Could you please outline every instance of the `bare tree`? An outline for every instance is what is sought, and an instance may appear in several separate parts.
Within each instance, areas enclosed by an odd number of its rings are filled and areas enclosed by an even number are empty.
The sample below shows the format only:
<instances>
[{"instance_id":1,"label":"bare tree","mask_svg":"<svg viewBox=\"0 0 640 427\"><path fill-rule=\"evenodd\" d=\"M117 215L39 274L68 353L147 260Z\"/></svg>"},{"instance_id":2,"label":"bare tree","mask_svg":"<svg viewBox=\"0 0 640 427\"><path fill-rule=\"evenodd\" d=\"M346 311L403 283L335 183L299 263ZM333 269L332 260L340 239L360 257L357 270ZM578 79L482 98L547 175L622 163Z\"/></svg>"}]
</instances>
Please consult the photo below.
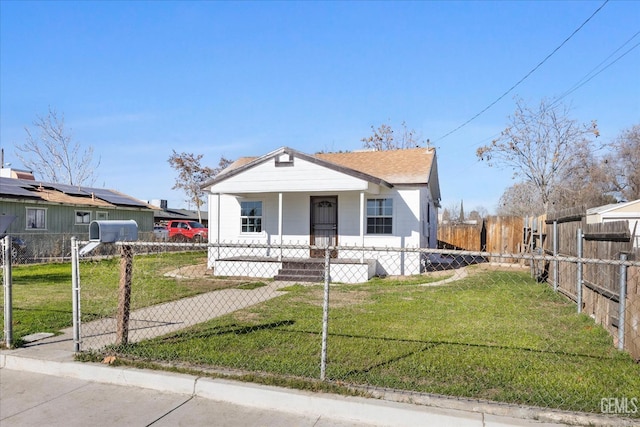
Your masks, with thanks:
<instances>
[{"instance_id":1,"label":"bare tree","mask_svg":"<svg viewBox=\"0 0 640 427\"><path fill-rule=\"evenodd\" d=\"M468 213L467 217L469 220L476 221L476 223L480 223L482 220L488 216L488 210L483 206L477 206L477 207Z\"/></svg>"},{"instance_id":2,"label":"bare tree","mask_svg":"<svg viewBox=\"0 0 640 427\"><path fill-rule=\"evenodd\" d=\"M217 175L221 171L232 162L224 157L220 157L218 167L214 168L206 167L201 166L200 162L203 156L202 154L198 155L191 153L178 153L172 149L172 155L168 160L170 166L178 172L178 176L172 189L180 189L184 190L187 196L186 201L195 205L198 216L199 222L202 222L201 212L201 208L205 203L205 191L201 188L200 184L206 180Z\"/></svg>"},{"instance_id":3,"label":"bare tree","mask_svg":"<svg viewBox=\"0 0 640 427\"><path fill-rule=\"evenodd\" d=\"M461 206L456 203L450 203L443 211L443 221L446 221L452 223L456 223L459 221L460 215L460 207Z\"/></svg>"},{"instance_id":4,"label":"bare tree","mask_svg":"<svg viewBox=\"0 0 640 427\"><path fill-rule=\"evenodd\" d=\"M446 208L444 208L441 215L441 218L439 218L439 221L441 221L444 223L449 223L451 220L451 215L450 211Z\"/></svg>"},{"instance_id":5,"label":"bare tree","mask_svg":"<svg viewBox=\"0 0 640 427\"><path fill-rule=\"evenodd\" d=\"M391 126L383 123L377 129L371 125L372 135L361 139L363 143L363 148L379 151L412 148L423 146L429 146L429 140L423 141L421 137L417 135L416 131L408 128L404 120L401 125L400 134L396 137L395 133Z\"/></svg>"},{"instance_id":6,"label":"bare tree","mask_svg":"<svg viewBox=\"0 0 640 427\"><path fill-rule=\"evenodd\" d=\"M510 124L492 144L478 148L476 153L479 158L492 166L511 168L516 177L531 183L539 196L544 212L548 210L553 192L567 174L577 158L583 157L593 149L591 137L600 135L595 121L587 125L582 125L569 118L569 109L561 104L555 105L543 99L535 110L529 107L518 98L514 115L509 118Z\"/></svg>"},{"instance_id":7,"label":"bare tree","mask_svg":"<svg viewBox=\"0 0 640 427\"><path fill-rule=\"evenodd\" d=\"M533 184L529 182L519 182L507 188L502 195L499 200L498 206L496 211L498 215L511 216L538 216L542 214L543 210L540 195Z\"/></svg>"},{"instance_id":8,"label":"bare tree","mask_svg":"<svg viewBox=\"0 0 640 427\"><path fill-rule=\"evenodd\" d=\"M622 199L629 200L633 200L640 199L640 124L637 124L622 132L611 145L612 153L605 157L604 161L607 175L612 186L612 190L620 195Z\"/></svg>"},{"instance_id":9,"label":"bare tree","mask_svg":"<svg viewBox=\"0 0 640 427\"><path fill-rule=\"evenodd\" d=\"M34 132L25 126L27 137L25 144L16 146L16 155L26 168L36 173L36 175L49 182L61 183L73 185L93 184L96 178L96 171L100 163L100 159L94 163L93 158L93 147L89 146L84 151L78 142L74 142L70 130L65 129L64 114L59 114L50 107L47 116L43 117L39 116L32 124L36 127Z\"/></svg>"},{"instance_id":10,"label":"bare tree","mask_svg":"<svg viewBox=\"0 0 640 427\"><path fill-rule=\"evenodd\" d=\"M611 195L611 184L605 167L606 163L595 156L593 151L584 151L574 158L570 167L568 167L563 177L553 191L550 198L554 210L559 210L571 207L581 207L588 208L616 202L616 198Z\"/></svg>"},{"instance_id":11,"label":"bare tree","mask_svg":"<svg viewBox=\"0 0 640 427\"><path fill-rule=\"evenodd\" d=\"M474 219L481 219L486 218L489 214L489 212L487 208L481 205L478 205L474 210Z\"/></svg>"}]
</instances>

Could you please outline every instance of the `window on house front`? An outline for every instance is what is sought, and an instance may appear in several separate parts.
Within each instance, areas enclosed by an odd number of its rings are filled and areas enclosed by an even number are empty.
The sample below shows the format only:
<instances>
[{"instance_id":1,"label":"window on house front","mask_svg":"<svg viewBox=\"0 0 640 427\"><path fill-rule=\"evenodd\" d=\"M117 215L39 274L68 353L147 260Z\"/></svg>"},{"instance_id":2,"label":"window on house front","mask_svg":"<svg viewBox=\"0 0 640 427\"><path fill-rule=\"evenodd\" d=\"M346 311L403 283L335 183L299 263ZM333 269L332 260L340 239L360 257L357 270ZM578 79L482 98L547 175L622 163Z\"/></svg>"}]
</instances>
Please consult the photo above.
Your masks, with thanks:
<instances>
[{"instance_id":1,"label":"window on house front","mask_svg":"<svg viewBox=\"0 0 640 427\"><path fill-rule=\"evenodd\" d=\"M108 218L108 212L102 212L98 211L100 212L96 212L96 220L107 220Z\"/></svg>"},{"instance_id":2,"label":"window on house front","mask_svg":"<svg viewBox=\"0 0 640 427\"><path fill-rule=\"evenodd\" d=\"M241 207L241 233L258 233L262 231L262 201L243 201L240 203Z\"/></svg>"},{"instance_id":3,"label":"window on house front","mask_svg":"<svg viewBox=\"0 0 640 427\"><path fill-rule=\"evenodd\" d=\"M33 230L42 229L46 229L46 209L38 208L26 208L26 228Z\"/></svg>"},{"instance_id":4,"label":"window on house front","mask_svg":"<svg viewBox=\"0 0 640 427\"><path fill-rule=\"evenodd\" d=\"M89 224L91 221L91 212L89 211L76 211L75 214L75 224L80 225L85 224Z\"/></svg>"},{"instance_id":5,"label":"window on house front","mask_svg":"<svg viewBox=\"0 0 640 427\"><path fill-rule=\"evenodd\" d=\"M367 199L367 234L392 234L393 206L392 199L388 198L383 199Z\"/></svg>"}]
</instances>

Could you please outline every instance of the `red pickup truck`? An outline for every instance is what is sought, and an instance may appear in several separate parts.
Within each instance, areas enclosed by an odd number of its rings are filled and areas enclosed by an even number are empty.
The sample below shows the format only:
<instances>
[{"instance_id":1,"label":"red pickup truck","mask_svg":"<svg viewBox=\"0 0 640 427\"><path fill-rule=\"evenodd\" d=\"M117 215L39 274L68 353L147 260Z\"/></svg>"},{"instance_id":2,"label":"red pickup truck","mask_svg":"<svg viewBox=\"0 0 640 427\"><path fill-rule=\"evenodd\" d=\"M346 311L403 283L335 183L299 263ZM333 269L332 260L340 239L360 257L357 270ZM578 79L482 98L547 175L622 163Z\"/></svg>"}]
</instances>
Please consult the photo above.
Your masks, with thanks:
<instances>
[{"instance_id":1,"label":"red pickup truck","mask_svg":"<svg viewBox=\"0 0 640 427\"><path fill-rule=\"evenodd\" d=\"M208 229L203 225L197 221L185 220L172 220L168 222L167 228L169 232L169 240L174 241L187 241L206 242L208 239Z\"/></svg>"}]
</instances>

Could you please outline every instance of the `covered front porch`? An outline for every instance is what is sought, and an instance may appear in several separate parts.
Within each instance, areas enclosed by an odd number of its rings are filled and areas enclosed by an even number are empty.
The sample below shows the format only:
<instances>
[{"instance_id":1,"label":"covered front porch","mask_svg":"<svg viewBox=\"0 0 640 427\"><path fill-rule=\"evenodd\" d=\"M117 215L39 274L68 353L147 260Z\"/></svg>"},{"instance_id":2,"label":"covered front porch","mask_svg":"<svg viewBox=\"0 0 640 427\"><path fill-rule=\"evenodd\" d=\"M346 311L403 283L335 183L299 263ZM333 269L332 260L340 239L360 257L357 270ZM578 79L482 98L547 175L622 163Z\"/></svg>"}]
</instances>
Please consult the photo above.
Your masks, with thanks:
<instances>
[{"instance_id":1,"label":"covered front porch","mask_svg":"<svg viewBox=\"0 0 640 427\"><path fill-rule=\"evenodd\" d=\"M331 273L331 280L350 283L364 282L375 275L411 274L421 271L417 256L408 257L401 253L381 259L366 248L383 247L396 248L421 247L423 238L420 225L420 189L409 187L400 189L380 178L286 148L282 148L260 158L235 163L234 167L216 177L206 185L209 195L209 265L219 275L242 275L254 277L285 277L287 259L302 260L324 258L324 248L335 248L331 255L335 267ZM311 261L308 270L316 262Z\"/></svg>"},{"instance_id":2,"label":"covered front porch","mask_svg":"<svg viewBox=\"0 0 640 427\"><path fill-rule=\"evenodd\" d=\"M238 276L262 278L272 278L276 280L299 282L320 282L325 280L326 260L322 258L267 257L263 256L230 256L214 260L213 274L217 276ZM329 262L330 280L334 283L364 283L376 274L376 259L330 258Z\"/></svg>"}]
</instances>

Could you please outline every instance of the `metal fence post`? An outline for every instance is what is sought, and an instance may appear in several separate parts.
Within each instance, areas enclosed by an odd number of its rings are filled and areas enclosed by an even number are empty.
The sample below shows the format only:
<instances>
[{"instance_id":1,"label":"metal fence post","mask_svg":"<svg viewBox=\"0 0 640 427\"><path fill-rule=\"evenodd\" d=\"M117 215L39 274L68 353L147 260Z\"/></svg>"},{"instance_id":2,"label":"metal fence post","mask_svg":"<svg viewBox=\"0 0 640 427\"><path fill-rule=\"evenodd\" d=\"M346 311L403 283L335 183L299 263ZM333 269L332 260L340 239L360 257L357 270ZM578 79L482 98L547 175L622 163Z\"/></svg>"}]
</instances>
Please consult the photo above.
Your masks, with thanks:
<instances>
[{"instance_id":1,"label":"metal fence post","mask_svg":"<svg viewBox=\"0 0 640 427\"><path fill-rule=\"evenodd\" d=\"M320 379L324 382L326 375L327 350L328 330L329 304L330 272L330 256L331 250L328 245L325 249L324 287L323 308L322 336L321 359L321 366Z\"/></svg>"},{"instance_id":2,"label":"metal fence post","mask_svg":"<svg viewBox=\"0 0 640 427\"><path fill-rule=\"evenodd\" d=\"M2 247L3 251L3 257L4 261L3 266L4 300L4 328L5 348L11 348L13 344L12 312L12 269L11 246L11 237L7 235L3 239L3 243Z\"/></svg>"},{"instance_id":3,"label":"metal fence post","mask_svg":"<svg viewBox=\"0 0 640 427\"><path fill-rule=\"evenodd\" d=\"M577 266L577 279L576 287L577 293L577 309L578 313L582 313L582 293L583 271L583 264L581 260L583 256L583 238L582 229L578 229L577 234L577 255L578 259Z\"/></svg>"},{"instance_id":4,"label":"metal fence post","mask_svg":"<svg viewBox=\"0 0 640 427\"><path fill-rule=\"evenodd\" d=\"M620 266L620 275L619 284L620 288L619 295L619 305L618 328L618 350L624 350L625 342L625 315L626 307L627 285L627 266L622 264ZM620 256L621 261L627 261L627 254L622 253Z\"/></svg>"},{"instance_id":5,"label":"metal fence post","mask_svg":"<svg viewBox=\"0 0 640 427\"><path fill-rule=\"evenodd\" d=\"M73 330L74 352L80 352L80 305L80 283L79 260L78 239L74 236L71 239L71 249L72 271L72 310Z\"/></svg>"},{"instance_id":6,"label":"metal fence post","mask_svg":"<svg viewBox=\"0 0 640 427\"><path fill-rule=\"evenodd\" d=\"M558 221L554 219L553 226L553 249L554 263L553 284L553 288L557 293L558 287L558 281L559 275L558 271L559 267L559 262L557 258L558 256Z\"/></svg>"}]
</instances>

